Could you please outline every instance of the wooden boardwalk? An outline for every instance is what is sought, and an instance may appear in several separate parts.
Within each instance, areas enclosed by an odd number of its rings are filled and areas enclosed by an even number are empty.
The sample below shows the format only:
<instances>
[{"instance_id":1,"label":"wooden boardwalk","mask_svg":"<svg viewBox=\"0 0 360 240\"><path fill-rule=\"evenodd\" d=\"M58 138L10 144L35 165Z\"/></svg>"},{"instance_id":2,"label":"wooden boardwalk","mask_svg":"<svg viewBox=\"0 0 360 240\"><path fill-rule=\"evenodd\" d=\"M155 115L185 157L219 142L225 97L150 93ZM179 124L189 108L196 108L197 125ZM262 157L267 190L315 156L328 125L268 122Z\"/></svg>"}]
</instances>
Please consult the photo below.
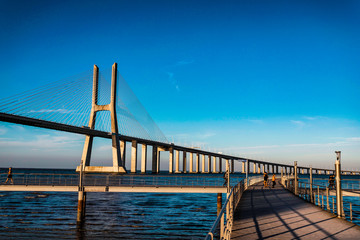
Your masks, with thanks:
<instances>
[{"instance_id":1,"label":"wooden boardwalk","mask_svg":"<svg viewBox=\"0 0 360 240\"><path fill-rule=\"evenodd\" d=\"M327 212L297 197L283 188L277 183L276 187L272 189L268 188L264 189L263 185L259 183L250 187L244 194L234 215L234 223L231 238L237 240L244 239L248 240L257 239L309 239L313 240L322 239L360 239L360 227L344 220L336 218L333 214Z\"/></svg>"}]
</instances>

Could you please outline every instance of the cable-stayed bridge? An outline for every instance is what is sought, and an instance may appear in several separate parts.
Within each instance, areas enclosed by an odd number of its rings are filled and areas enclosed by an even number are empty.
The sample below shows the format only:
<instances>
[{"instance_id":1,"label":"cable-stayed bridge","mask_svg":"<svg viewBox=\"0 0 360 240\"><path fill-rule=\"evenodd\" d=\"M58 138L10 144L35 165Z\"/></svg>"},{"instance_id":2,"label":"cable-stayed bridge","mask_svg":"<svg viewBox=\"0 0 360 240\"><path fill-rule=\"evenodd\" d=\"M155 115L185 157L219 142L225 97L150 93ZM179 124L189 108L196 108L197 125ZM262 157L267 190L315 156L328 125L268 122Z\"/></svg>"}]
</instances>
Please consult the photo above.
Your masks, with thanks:
<instances>
[{"instance_id":1,"label":"cable-stayed bridge","mask_svg":"<svg viewBox=\"0 0 360 240\"><path fill-rule=\"evenodd\" d=\"M138 169L138 163L137 148L141 145L142 152L140 158L140 172L146 172L148 146L152 146L152 173L160 173L160 152L169 151L169 173L222 173L223 162L229 160L229 172L235 172L235 166L234 161L242 161L241 170L237 168L237 172L258 173L268 172L279 173L282 169L285 173L293 173L295 165L289 164L272 163L229 155L176 145L169 142L156 124L152 119L118 71L116 62L111 69L101 73L95 64L93 71L84 73L18 94L8 98L0 100L0 121L86 135L86 139L80 164L77 170L87 172L118 172L123 173L127 172L136 173ZM112 139L113 167L90 166L93 137ZM126 149L126 143L131 143L131 169L125 169ZM322 169L312 168L317 173L331 174L332 169ZM309 173L310 167L298 167L298 171L302 173ZM344 174L356 172L343 171Z\"/></svg>"},{"instance_id":2,"label":"cable-stayed bridge","mask_svg":"<svg viewBox=\"0 0 360 240\"><path fill-rule=\"evenodd\" d=\"M111 70L100 73L98 68L95 64L93 71L63 80L0 100L0 121L85 135L85 140L82 156L77 170L81 174L43 176L20 174L16 175L16 185L0 185L0 191L78 191L78 203L77 222L82 225L85 214L86 192L157 192L198 193L218 193L218 216L205 239L213 239L215 232L219 229L221 239L230 238L234 221L234 212L244 192L252 185L260 182L262 178L258 176L248 177L249 173L260 174L265 172L277 174L281 172L281 180L285 186L301 197L309 197L315 204L316 194L313 190L312 174L327 174L334 173L335 169L324 169L298 166L296 161L293 165L267 162L177 145L169 142L137 98L118 71L116 62ZM112 139L112 166L90 166L93 141L95 137ZM336 173L337 184L336 195L337 213L340 218L343 214L342 206L341 174L360 174L360 172L341 170L340 165L340 152L337 152ZM160 171L160 154L166 150L169 154L169 173L191 173L195 175L187 175L185 180L182 175L170 174L165 176L157 175ZM146 173L148 147L152 148L151 161L151 172L156 175L146 175L136 174L138 170L138 147L141 147L140 166L140 173ZM230 183L230 173L235 173L235 161L241 161L241 168L237 172L246 173L246 178L241 180L235 178L236 184ZM301 188L297 179L299 173L310 175L310 188ZM223 173L223 166L224 162L226 167L226 184L222 184L222 175L210 176L214 179L202 178L200 173ZM273 191L267 197L262 187L258 186L265 198L257 197L258 201L274 196ZM347 230L345 223L343 232L348 236L352 234L358 234L359 230L352 232ZM125 168L126 154L130 155L130 169ZM289 205L287 202L277 209L282 212ZM222 193L226 193L227 199L222 207ZM131 143L131 150L128 154L126 148L127 143ZM317 200L320 206L320 191L318 186ZM123 173L121 174L103 174L97 175L92 173ZM325 215L324 220L334 218ZM262 237L262 232L257 229L258 235ZM334 225L339 225L340 221L334 221ZM329 189L326 198L329 202ZM287 225L283 223L284 227L291 230ZM259 206L265 205L259 201ZM260 213L265 209L260 208ZM106 81L111 78L111 82ZM322 231L328 235L327 231ZM255 187L249 192L254 191Z\"/></svg>"}]
</instances>

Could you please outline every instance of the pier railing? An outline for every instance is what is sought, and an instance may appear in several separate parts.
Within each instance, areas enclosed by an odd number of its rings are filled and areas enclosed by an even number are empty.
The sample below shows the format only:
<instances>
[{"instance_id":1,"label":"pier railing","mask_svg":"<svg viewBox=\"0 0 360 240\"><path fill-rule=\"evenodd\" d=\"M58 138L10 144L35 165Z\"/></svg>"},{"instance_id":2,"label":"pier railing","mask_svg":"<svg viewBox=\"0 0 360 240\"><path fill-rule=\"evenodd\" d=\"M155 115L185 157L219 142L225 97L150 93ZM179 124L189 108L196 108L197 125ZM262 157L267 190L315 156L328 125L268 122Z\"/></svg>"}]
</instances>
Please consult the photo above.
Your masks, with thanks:
<instances>
[{"instance_id":1,"label":"pier railing","mask_svg":"<svg viewBox=\"0 0 360 240\"><path fill-rule=\"evenodd\" d=\"M205 240L211 240L219 238L220 239L230 239L233 223L233 219L234 211L240 201L242 195L245 190L250 186L260 181L262 181L262 177L255 176L257 177L251 177L247 179L242 180L231 189L230 193L227 193L227 198L222 208L208 233L205 238Z\"/></svg>"},{"instance_id":2,"label":"pier railing","mask_svg":"<svg viewBox=\"0 0 360 240\"><path fill-rule=\"evenodd\" d=\"M83 178L83 186L161 186L168 186L191 187L223 187L224 180L222 175L215 176L203 175L160 175L129 175L93 174L86 174ZM79 174L58 174L36 173L14 173L13 176L14 185L24 185L29 186L33 185L40 186L79 186ZM0 173L0 184L4 184L7 174L5 173ZM232 177L231 181L231 185L233 185L241 179L240 177ZM10 185L10 182L6 183Z\"/></svg>"},{"instance_id":3,"label":"pier railing","mask_svg":"<svg viewBox=\"0 0 360 240\"><path fill-rule=\"evenodd\" d=\"M353 221L359 225L360 223L360 205L354 203L350 200L345 200L343 195L354 196L360 197L360 193L352 191L341 190L341 207L342 208L338 209L337 200L338 199L337 194L336 187L330 188L324 185L314 184L307 182L298 182L297 195L301 198L323 209L324 210L339 216L349 221L353 222ZM294 176L290 177L282 177L282 185L290 191L295 194L295 177Z\"/></svg>"}]
</instances>

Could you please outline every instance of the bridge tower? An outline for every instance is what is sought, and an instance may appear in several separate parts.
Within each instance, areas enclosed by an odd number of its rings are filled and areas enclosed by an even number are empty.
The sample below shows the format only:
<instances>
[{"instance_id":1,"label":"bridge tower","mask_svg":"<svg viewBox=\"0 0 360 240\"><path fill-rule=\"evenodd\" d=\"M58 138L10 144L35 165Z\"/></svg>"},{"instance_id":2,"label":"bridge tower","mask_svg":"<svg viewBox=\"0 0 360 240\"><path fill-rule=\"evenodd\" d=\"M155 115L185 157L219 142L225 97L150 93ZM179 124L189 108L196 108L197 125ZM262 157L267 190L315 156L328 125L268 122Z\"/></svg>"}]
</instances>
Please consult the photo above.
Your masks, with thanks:
<instances>
[{"instance_id":1,"label":"bridge tower","mask_svg":"<svg viewBox=\"0 0 360 240\"><path fill-rule=\"evenodd\" d=\"M117 79L117 63L114 63L112 67L111 85L110 104L104 105L98 105L98 83L99 71L98 67L94 64L93 77L92 107L88 126L91 130L95 128L96 113L100 111L109 111L111 119L112 145L113 166L108 167L104 166L90 166L91 155L93 142L93 136L87 135L85 141L80 166L77 167L77 171L80 171L81 167L83 172L108 172L127 173L124 165L125 161L121 161L119 135L118 128L116 110L116 99L117 91L116 93Z\"/></svg>"}]
</instances>

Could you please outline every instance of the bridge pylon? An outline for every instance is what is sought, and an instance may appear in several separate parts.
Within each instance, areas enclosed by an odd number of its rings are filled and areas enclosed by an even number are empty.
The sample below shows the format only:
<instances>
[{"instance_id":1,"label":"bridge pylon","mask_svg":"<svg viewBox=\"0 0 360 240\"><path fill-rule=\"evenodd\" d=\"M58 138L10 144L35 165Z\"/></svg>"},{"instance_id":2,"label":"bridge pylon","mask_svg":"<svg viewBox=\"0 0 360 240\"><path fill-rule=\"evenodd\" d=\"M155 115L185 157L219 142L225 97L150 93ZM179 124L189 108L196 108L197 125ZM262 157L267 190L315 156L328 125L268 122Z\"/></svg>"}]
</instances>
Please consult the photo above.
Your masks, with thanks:
<instances>
[{"instance_id":1,"label":"bridge pylon","mask_svg":"<svg viewBox=\"0 0 360 240\"><path fill-rule=\"evenodd\" d=\"M127 173L124 165L125 161L122 161L120 151L120 145L116 111L116 97L117 93L116 89L117 83L117 63L114 63L112 67L111 88L110 100L110 104L104 105L98 105L98 83L99 71L98 67L94 64L93 77L92 105L88 127L91 129L95 129L96 114L100 111L109 111L111 119L112 145L113 166L90 166L91 155L93 142L93 136L87 135L85 141L81 161L81 165L76 168L79 172L82 165L82 172L106 172Z\"/></svg>"}]
</instances>

